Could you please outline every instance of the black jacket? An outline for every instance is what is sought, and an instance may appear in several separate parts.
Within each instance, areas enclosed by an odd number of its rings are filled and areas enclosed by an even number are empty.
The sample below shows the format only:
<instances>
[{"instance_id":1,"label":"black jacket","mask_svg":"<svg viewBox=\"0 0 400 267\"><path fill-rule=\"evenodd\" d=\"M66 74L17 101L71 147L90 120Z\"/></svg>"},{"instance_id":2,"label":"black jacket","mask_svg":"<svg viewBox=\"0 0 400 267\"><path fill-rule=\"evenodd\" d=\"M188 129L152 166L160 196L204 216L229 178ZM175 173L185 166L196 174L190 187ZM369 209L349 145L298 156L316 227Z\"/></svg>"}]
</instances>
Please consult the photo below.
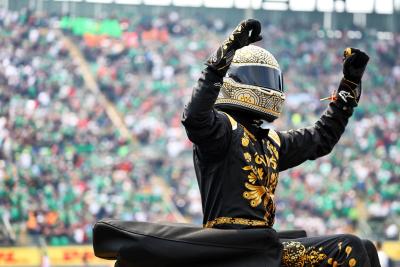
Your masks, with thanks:
<instances>
[{"instance_id":1,"label":"black jacket","mask_svg":"<svg viewBox=\"0 0 400 267\"><path fill-rule=\"evenodd\" d=\"M205 227L222 228L233 228L272 227L275 215L275 189L278 182L279 172L296 166L307 160L312 160L325 155L329 153L338 141L352 113L352 109L342 109L335 102L331 102L326 111L316 123L311 127L287 131L278 131L261 129L250 124L250 120L237 113L225 113L214 108L214 104L217 98L223 78L214 73L211 68L206 68L193 91L192 97L184 111L182 122L189 138L194 144L194 165L202 199Z\"/></svg>"}]
</instances>

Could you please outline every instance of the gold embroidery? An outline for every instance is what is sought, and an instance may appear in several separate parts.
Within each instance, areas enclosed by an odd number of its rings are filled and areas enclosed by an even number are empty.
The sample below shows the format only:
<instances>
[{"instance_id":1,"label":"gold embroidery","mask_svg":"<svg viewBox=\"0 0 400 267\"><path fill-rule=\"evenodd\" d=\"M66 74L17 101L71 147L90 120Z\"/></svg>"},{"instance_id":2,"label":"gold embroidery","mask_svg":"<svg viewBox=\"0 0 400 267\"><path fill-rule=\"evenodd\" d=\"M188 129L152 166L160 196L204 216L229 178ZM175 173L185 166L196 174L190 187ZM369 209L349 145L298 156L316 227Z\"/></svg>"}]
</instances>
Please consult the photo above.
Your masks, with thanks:
<instances>
[{"instance_id":1,"label":"gold embroidery","mask_svg":"<svg viewBox=\"0 0 400 267\"><path fill-rule=\"evenodd\" d=\"M245 135L244 135L241 140L242 144L243 147L247 147L249 144L249 138Z\"/></svg>"},{"instance_id":2,"label":"gold embroidery","mask_svg":"<svg viewBox=\"0 0 400 267\"><path fill-rule=\"evenodd\" d=\"M314 266L327 258L327 255L321 252L321 249L318 250L314 247L310 247L306 249L306 248L302 243L294 241L288 242L282 242L284 247L282 257L282 262L283 266L288 266L292 267L293 266L297 267L310 266ZM332 259L328 259L328 264L330 260L332 263Z\"/></svg>"},{"instance_id":3,"label":"gold embroidery","mask_svg":"<svg viewBox=\"0 0 400 267\"><path fill-rule=\"evenodd\" d=\"M262 165L267 166L266 162L263 155L258 155L256 152L255 158L255 162L258 164L264 164Z\"/></svg>"},{"instance_id":4,"label":"gold embroidery","mask_svg":"<svg viewBox=\"0 0 400 267\"><path fill-rule=\"evenodd\" d=\"M246 182L245 185L245 187L252 191L246 191L243 193L243 197L249 200L251 200L250 203L250 204L252 207L256 207L261 203L263 195L267 193L267 191L266 187L262 186L257 186L250 184Z\"/></svg>"},{"instance_id":5,"label":"gold embroidery","mask_svg":"<svg viewBox=\"0 0 400 267\"><path fill-rule=\"evenodd\" d=\"M253 141L257 141L254 135L250 132L244 127L243 127L245 134L244 132L244 136L246 136L250 137Z\"/></svg>"},{"instance_id":6,"label":"gold embroidery","mask_svg":"<svg viewBox=\"0 0 400 267\"><path fill-rule=\"evenodd\" d=\"M350 267L354 267L355 266L357 261L353 258L352 257L349 261L349 265Z\"/></svg>"},{"instance_id":7,"label":"gold embroidery","mask_svg":"<svg viewBox=\"0 0 400 267\"><path fill-rule=\"evenodd\" d=\"M279 159L279 154L275 146L274 146L269 142L267 142L267 146L268 150L271 154L272 155L274 155L276 159Z\"/></svg>"},{"instance_id":8,"label":"gold embroidery","mask_svg":"<svg viewBox=\"0 0 400 267\"><path fill-rule=\"evenodd\" d=\"M313 247L312 249L308 251L307 260L311 265L317 264L327 258L327 255L323 253L316 251Z\"/></svg>"},{"instance_id":9,"label":"gold embroidery","mask_svg":"<svg viewBox=\"0 0 400 267\"><path fill-rule=\"evenodd\" d=\"M347 255L348 257L350 253L351 253L352 249L352 247L348 246L347 246L345 249L345 251Z\"/></svg>"},{"instance_id":10,"label":"gold embroidery","mask_svg":"<svg viewBox=\"0 0 400 267\"><path fill-rule=\"evenodd\" d=\"M274 203L270 201L272 201L271 195L270 195L267 193L264 199L263 205L265 210L264 219L269 222L270 222L270 226L271 225L274 223L272 221L271 223L272 215L275 212Z\"/></svg>"},{"instance_id":11,"label":"gold embroidery","mask_svg":"<svg viewBox=\"0 0 400 267\"><path fill-rule=\"evenodd\" d=\"M257 172L255 172L252 166L246 166L241 169L248 171L249 170L253 171L248 175L249 183L250 181L253 185L254 184L258 178L257 176Z\"/></svg>"},{"instance_id":12,"label":"gold embroidery","mask_svg":"<svg viewBox=\"0 0 400 267\"><path fill-rule=\"evenodd\" d=\"M247 162L251 162L252 158L251 154L247 152L245 152L244 155L244 157Z\"/></svg>"},{"instance_id":13,"label":"gold embroidery","mask_svg":"<svg viewBox=\"0 0 400 267\"><path fill-rule=\"evenodd\" d=\"M248 165L249 166L245 166L241 169L243 170L247 170L245 171L252 170L253 170L253 167Z\"/></svg>"},{"instance_id":14,"label":"gold embroidery","mask_svg":"<svg viewBox=\"0 0 400 267\"><path fill-rule=\"evenodd\" d=\"M211 228L216 225L225 224L235 224L253 226L268 226L267 222L265 221L260 220L256 220L240 218L222 217L220 217L208 222L203 226L206 228Z\"/></svg>"},{"instance_id":15,"label":"gold embroidery","mask_svg":"<svg viewBox=\"0 0 400 267\"><path fill-rule=\"evenodd\" d=\"M252 185L253 184L256 182L257 178L257 176L253 173L255 172L251 172L248 176L249 181Z\"/></svg>"},{"instance_id":16,"label":"gold embroidery","mask_svg":"<svg viewBox=\"0 0 400 267\"><path fill-rule=\"evenodd\" d=\"M271 192L275 192L275 189L277 185L278 181L278 173L273 173L270 175L270 179L269 183L271 188Z\"/></svg>"},{"instance_id":17,"label":"gold embroidery","mask_svg":"<svg viewBox=\"0 0 400 267\"><path fill-rule=\"evenodd\" d=\"M302 267L304 264L306 256L306 251L305 246L298 242L283 242L284 250L283 248L282 260L282 264L285 266Z\"/></svg>"},{"instance_id":18,"label":"gold embroidery","mask_svg":"<svg viewBox=\"0 0 400 267\"><path fill-rule=\"evenodd\" d=\"M349 257L352 251L352 247L350 246L346 246L345 250L346 258L341 262L339 262L333 258L329 258L327 261L327 263L333 267L344 266L346 265L346 261ZM356 266L357 262L358 261L354 258L350 258L348 262L348 266L352 267ZM342 248L343 242L340 242L336 245L338 246L339 254L339 256L342 252Z\"/></svg>"},{"instance_id":19,"label":"gold embroidery","mask_svg":"<svg viewBox=\"0 0 400 267\"><path fill-rule=\"evenodd\" d=\"M277 167L277 163L276 158L270 158L270 165L275 171Z\"/></svg>"},{"instance_id":20,"label":"gold embroidery","mask_svg":"<svg viewBox=\"0 0 400 267\"><path fill-rule=\"evenodd\" d=\"M257 172L258 178L261 182L262 181L264 180L264 172L262 168L257 168Z\"/></svg>"},{"instance_id":21,"label":"gold embroidery","mask_svg":"<svg viewBox=\"0 0 400 267\"><path fill-rule=\"evenodd\" d=\"M270 137L280 148L281 144L280 139L278 135L274 130L270 129L268 133L268 137Z\"/></svg>"},{"instance_id":22,"label":"gold embroidery","mask_svg":"<svg viewBox=\"0 0 400 267\"><path fill-rule=\"evenodd\" d=\"M256 96L250 92L247 92L243 93L239 93L237 96L238 100L241 101L246 102L251 104L255 104L256 100L255 101Z\"/></svg>"},{"instance_id":23,"label":"gold embroidery","mask_svg":"<svg viewBox=\"0 0 400 267\"><path fill-rule=\"evenodd\" d=\"M243 197L249 201L250 206L254 208L258 207L262 202L265 213L264 218L270 227L274 222L275 211L274 194L278 181L279 173L272 170L276 170L278 166L278 152L275 146L268 139L263 139L262 143L268 153L264 155L261 155L256 152L252 155L249 151L244 151L243 156L246 161L250 164L241 168L243 170L248 172L247 176L248 182L244 183L247 190L243 192ZM245 128L241 126L244 130L243 136L241 140L245 150L247 150L248 146L250 143L250 138L257 141L253 135Z\"/></svg>"}]
</instances>

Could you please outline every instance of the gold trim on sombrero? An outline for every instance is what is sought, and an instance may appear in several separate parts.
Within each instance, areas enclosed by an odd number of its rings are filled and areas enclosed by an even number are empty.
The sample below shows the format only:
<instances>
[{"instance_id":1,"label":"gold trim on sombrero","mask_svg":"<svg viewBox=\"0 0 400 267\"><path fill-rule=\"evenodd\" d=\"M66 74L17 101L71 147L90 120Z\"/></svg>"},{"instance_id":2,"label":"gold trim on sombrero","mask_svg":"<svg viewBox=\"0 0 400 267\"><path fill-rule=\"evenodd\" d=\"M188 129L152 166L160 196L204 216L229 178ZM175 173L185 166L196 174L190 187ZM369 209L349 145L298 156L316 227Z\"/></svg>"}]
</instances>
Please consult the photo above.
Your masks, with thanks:
<instances>
[{"instance_id":1,"label":"gold trim on sombrero","mask_svg":"<svg viewBox=\"0 0 400 267\"><path fill-rule=\"evenodd\" d=\"M252 45L248 45L236 51L234 57L232 61L233 64L237 63L241 64L245 63L258 64L266 65L275 68L280 69L278 62L272 54L266 50L260 47Z\"/></svg>"}]
</instances>

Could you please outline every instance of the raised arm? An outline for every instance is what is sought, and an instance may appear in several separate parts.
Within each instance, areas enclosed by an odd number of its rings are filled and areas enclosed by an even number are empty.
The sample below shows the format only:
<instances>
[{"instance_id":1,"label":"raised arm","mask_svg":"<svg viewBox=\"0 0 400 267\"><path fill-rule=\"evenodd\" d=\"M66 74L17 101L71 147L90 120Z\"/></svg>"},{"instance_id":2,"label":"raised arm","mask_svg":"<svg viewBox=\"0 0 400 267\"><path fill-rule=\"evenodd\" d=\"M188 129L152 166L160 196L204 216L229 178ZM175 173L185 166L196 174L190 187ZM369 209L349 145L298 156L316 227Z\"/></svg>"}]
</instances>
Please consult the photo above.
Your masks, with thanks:
<instances>
[{"instance_id":1,"label":"raised arm","mask_svg":"<svg viewBox=\"0 0 400 267\"><path fill-rule=\"evenodd\" d=\"M345 129L349 118L352 114L355 107L357 107L361 94L361 79L365 70L369 57L363 52L357 49L351 48L347 48L344 53L344 61L343 72L344 76L339 85L338 89L332 96L328 98L332 101L325 112L313 127L287 131L278 132L281 141L279 165L280 171L296 166L307 160L312 160L328 154L339 140Z\"/></svg>"},{"instance_id":2,"label":"raised arm","mask_svg":"<svg viewBox=\"0 0 400 267\"><path fill-rule=\"evenodd\" d=\"M251 19L241 22L231 34L206 62L206 67L193 91L191 99L185 108L183 115L182 122L190 140L202 149L209 154L215 154L223 152L228 146L230 140L231 128L229 120L226 115L214 109L213 107L216 100L225 75L230 65L236 50L262 39L260 35L261 29L260 22Z\"/></svg>"}]
</instances>

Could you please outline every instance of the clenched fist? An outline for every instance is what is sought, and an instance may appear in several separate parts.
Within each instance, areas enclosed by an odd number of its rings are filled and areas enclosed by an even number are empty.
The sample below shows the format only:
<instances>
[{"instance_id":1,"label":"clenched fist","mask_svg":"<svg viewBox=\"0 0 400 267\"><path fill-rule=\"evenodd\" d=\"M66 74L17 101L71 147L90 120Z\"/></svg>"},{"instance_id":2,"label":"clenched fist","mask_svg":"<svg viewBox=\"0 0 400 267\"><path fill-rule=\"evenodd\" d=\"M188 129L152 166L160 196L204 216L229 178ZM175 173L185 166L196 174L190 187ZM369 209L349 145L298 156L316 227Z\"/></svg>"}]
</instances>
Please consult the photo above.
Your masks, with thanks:
<instances>
[{"instance_id":1,"label":"clenched fist","mask_svg":"<svg viewBox=\"0 0 400 267\"><path fill-rule=\"evenodd\" d=\"M355 83L360 83L364 72L366 68L367 64L369 60L369 56L364 52L358 49L352 48L346 48L344 52L344 56L343 61L344 59L343 70L344 78Z\"/></svg>"},{"instance_id":2,"label":"clenched fist","mask_svg":"<svg viewBox=\"0 0 400 267\"><path fill-rule=\"evenodd\" d=\"M223 43L213 54L207 61L206 64L214 69L222 78L226 73L230 65L236 50L255 42L260 41L262 38L260 34L261 30L261 25L259 21L253 19L249 19L241 22L235 29L231 34Z\"/></svg>"},{"instance_id":3,"label":"clenched fist","mask_svg":"<svg viewBox=\"0 0 400 267\"><path fill-rule=\"evenodd\" d=\"M336 97L336 101L342 106L357 107L361 94L362 90L361 84L361 80L369 60L369 56L364 52L358 49L354 48L346 48L344 52L343 62L343 71L344 77L341 82L337 91Z\"/></svg>"}]
</instances>

